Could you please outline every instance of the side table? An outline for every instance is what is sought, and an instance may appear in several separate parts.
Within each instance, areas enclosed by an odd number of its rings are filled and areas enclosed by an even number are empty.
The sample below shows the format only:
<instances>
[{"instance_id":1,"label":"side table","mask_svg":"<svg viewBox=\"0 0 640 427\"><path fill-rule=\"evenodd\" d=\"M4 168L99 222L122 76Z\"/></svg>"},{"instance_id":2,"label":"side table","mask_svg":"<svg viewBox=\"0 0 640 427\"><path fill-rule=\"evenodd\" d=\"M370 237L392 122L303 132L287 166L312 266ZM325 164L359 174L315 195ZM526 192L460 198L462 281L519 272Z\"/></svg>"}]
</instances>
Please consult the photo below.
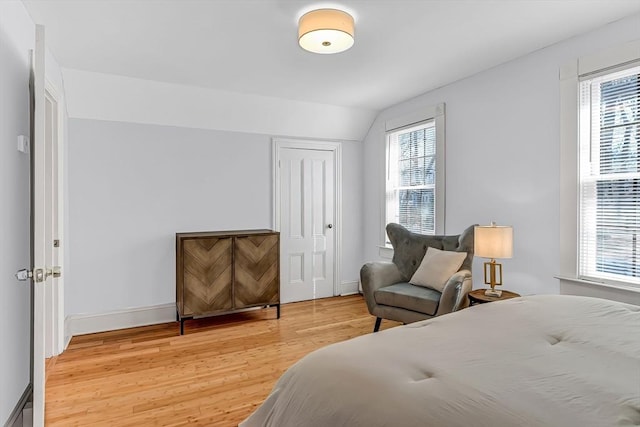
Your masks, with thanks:
<instances>
[{"instance_id":1,"label":"side table","mask_svg":"<svg viewBox=\"0 0 640 427\"><path fill-rule=\"evenodd\" d=\"M510 291L502 290L502 294L500 297L486 296L484 293L486 289L478 289L471 291L468 295L469 300L471 305L481 304L486 303L497 301L505 300L518 297L522 295Z\"/></svg>"}]
</instances>

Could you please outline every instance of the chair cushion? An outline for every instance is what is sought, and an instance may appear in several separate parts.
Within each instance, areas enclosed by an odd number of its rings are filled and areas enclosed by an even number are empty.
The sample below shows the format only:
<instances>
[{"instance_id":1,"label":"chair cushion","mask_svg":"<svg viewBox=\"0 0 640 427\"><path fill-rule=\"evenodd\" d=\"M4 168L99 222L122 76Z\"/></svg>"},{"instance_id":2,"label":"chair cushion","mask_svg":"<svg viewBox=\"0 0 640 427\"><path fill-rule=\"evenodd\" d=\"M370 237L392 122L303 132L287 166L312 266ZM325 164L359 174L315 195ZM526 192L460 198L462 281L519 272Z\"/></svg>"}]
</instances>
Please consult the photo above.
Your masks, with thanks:
<instances>
[{"instance_id":1,"label":"chair cushion","mask_svg":"<svg viewBox=\"0 0 640 427\"><path fill-rule=\"evenodd\" d=\"M381 288L374 292L374 300L379 304L402 308L434 316L436 313L441 295L441 293L429 288L413 285L407 282L403 282Z\"/></svg>"},{"instance_id":2,"label":"chair cushion","mask_svg":"<svg viewBox=\"0 0 640 427\"><path fill-rule=\"evenodd\" d=\"M414 285L428 287L436 290L442 292L447 282L459 269L467 255L465 252L443 251L429 246L420 265L409 282Z\"/></svg>"}]
</instances>

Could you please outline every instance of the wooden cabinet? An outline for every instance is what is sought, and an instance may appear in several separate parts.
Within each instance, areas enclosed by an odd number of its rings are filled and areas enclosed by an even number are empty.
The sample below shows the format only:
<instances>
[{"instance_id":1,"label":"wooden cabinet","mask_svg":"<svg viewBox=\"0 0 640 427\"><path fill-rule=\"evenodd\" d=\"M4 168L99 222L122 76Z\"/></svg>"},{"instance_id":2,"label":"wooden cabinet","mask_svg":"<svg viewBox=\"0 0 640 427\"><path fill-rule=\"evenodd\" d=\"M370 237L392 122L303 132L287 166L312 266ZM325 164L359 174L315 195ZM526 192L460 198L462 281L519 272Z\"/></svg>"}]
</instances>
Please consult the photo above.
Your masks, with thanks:
<instances>
[{"instance_id":1,"label":"wooden cabinet","mask_svg":"<svg viewBox=\"0 0 640 427\"><path fill-rule=\"evenodd\" d=\"M180 322L180 333L184 334L184 321L189 319L229 313L252 307L277 307L277 318L280 315L279 233L268 230L232 231L183 233L176 233L176 295L177 317Z\"/></svg>"}]
</instances>

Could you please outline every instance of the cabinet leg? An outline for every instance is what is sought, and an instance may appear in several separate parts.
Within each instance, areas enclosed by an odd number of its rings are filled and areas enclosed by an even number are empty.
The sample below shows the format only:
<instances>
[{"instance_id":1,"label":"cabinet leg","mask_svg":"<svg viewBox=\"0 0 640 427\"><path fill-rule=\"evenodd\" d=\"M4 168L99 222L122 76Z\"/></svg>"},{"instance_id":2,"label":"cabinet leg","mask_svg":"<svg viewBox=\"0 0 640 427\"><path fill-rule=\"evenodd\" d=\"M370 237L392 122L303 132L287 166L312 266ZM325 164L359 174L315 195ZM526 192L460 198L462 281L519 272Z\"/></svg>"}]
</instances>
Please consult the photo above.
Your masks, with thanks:
<instances>
[{"instance_id":1,"label":"cabinet leg","mask_svg":"<svg viewBox=\"0 0 640 427\"><path fill-rule=\"evenodd\" d=\"M180 335L184 335L184 319L180 319Z\"/></svg>"},{"instance_id":2,"label":"cabinet leg","mask_svg":"<svg viewBox=\"0 0 640 427\"><path fill-rule=\"evenodd\" d=\"M280 319L281 313L280 308L280 304L278 304L276 305L277 311L277 319Z\"/></svg>"}]
</instances>

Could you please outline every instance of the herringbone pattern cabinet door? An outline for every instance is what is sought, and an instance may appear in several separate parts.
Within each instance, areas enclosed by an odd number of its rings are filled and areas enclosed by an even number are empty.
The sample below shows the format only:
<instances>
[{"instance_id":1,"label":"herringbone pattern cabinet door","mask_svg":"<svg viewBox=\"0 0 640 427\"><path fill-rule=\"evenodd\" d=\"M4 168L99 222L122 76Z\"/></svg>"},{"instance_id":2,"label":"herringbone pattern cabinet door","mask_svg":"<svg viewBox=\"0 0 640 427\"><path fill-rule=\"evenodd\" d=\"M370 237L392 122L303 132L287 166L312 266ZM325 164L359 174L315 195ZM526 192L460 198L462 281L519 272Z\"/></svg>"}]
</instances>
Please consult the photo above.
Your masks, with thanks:
<instances>
[{"instance_id":1,"label":"herringbone pattern cabinet door","mask_svg":"<svg viewBox=\"0 0 640 427\"><path fill-rule=\"evenodd\" d=\"M205 239L189 239L184 241L183 252L184 274L184 316L228 310L233 309L232 290L232 238L209 238Z\"/></svg>"},{"instance_id":2,"label":"herringbone pattern cabinet door","mask_svg":"<svg viewBox=\"0 0 640 427\"><path fill-rule=\"evenodd\" d=\"M279 235L257 235L259 236L236 237L235 242L235 307L239 308L279 302Z\"/></svg>"}]
</instances>

